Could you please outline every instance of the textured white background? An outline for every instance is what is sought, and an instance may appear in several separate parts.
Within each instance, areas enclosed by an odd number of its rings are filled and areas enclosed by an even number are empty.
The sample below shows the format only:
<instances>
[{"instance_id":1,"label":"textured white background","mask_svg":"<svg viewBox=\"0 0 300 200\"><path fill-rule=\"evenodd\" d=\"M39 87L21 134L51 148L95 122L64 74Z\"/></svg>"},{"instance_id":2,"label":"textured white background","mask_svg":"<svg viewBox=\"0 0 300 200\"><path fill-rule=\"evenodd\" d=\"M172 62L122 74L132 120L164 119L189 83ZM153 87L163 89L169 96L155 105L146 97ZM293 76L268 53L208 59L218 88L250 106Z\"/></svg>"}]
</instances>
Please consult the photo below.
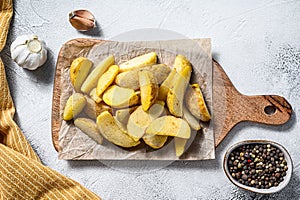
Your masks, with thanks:
<instances>
[{"instance_id":1,"label":"textured white background","mask_svg":"<svg viewBox=\"0 0 300 200\"><path fill-rule=\"evenodd\" d=\"M15 12L6 48L1 54L6 66L6 71L11 91L17 110L15 118L26 136L42 160L44 164L74 179L96 193L104 199L262 199L300 199L300 157L299 153L300 135L299 123L300 105L300 1L287 1L283 0L269 1L230 1L226 0L214 1L109 1L74 0L14 0ZM245 123L241 124L234 128L216 151L216 160L197 162L176 162L165 168L150 173L133 173L135 170L123 169L121 165L117 170L109 168L98 162L71 162L58 160L51 139L51 111L53 82L56 58L61 45L70 39L80 37L90 37L108 39L124 32L142 28L157 28L173 30L190 38L211 37L213 45L213 55L221 64L234 84L244 94L275 94L285 96L293 106L294 112L292 118L286 125L277 127ZM281 192L271 195L259 195L243 191L233 186L225 176L222 169L222 158L228 146L245 139L271 139L284 145L290 153L294 162L294 173L290 184ZM47 41L49 49L49 58L46 64L36 71L27 71L20 68L10 60L9 46L18 35L34 33ZM68 12L79 8L87 8L95 14L100 30L85 35L76 31L68 23Z\"/></svg>"}]
</instances>

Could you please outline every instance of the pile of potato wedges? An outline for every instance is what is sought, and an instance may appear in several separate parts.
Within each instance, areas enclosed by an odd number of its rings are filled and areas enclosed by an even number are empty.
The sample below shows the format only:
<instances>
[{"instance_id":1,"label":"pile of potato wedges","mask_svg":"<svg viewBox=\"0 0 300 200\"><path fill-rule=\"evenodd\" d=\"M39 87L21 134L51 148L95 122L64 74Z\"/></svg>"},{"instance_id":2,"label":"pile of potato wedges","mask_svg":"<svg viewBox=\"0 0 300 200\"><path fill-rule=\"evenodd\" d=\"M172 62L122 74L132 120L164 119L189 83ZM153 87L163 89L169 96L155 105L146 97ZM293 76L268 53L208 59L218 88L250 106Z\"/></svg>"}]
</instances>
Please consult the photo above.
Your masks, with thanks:
<instances>
[{"instance_id":1,"label":"pile of potato wedges","mask_svg":"<svg viewBox=\"0 0 300 200\"><path fill-rule=\"evenodd\" d=\"M84 57L77 58L71 63L70 70L70 79L75 92L70 96L65 105L63 115L63 120L68 121L73 120L75 126L98 143L102 144L104 138L110 142L121 147L128 148L136 146L143 142L154 149L162 148L169 137L174 138L176 156L180 156L184 153L186 144L191 135L191 129L197 130L201 130L200 121L209 121L211 117L200 88L198 84L190 84L190 79L192 72L192 66L189 60L183 55L177 55L172 68L162 63L157 63L157 55L154 51L146 54L138 56L118 65L115 62L114 56L110 55L96 65L91 61Z\"/></svg>"}]
</instances>

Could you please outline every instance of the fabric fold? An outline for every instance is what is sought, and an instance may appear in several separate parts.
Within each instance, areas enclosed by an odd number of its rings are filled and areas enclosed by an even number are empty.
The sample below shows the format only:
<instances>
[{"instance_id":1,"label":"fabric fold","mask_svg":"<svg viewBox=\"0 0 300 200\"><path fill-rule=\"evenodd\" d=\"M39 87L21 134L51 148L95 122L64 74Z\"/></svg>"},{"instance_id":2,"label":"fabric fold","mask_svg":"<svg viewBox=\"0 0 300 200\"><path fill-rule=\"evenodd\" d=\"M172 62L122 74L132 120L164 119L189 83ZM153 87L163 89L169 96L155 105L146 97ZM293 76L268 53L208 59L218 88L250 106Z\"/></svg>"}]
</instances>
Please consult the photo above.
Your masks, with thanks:
<instances>
[{"instance_id":1,"label":"fabric fold","mask_svg":"<svg viewBox=\"0 0 300 200\"><path fill-rule=\"evenodd\" d=\"M89 199L99 199L96 195L85 188L75 181L66 177L34 160L23 155L1 144L0 145L0 150L1 154L0 159L0 170L1 174L0 179L1 185L0 190L4 199L59 199L74 199L78 200Z\"/></svg>"},{"instance_id":2,"label":"fabric fold","mask_svg":"<svg viewBox=\"0 0 300 200\"><path fill-rule=\"evenodd\" d=\"M16 124L13 119L15 112L14 104L13 103L8 86L6 78L4 66L1 59L0 60L0 95L1 99L0 106L0 128L2 140L1 141L3 144L16 151L32 159L39 161L39 158L33 150L23 134L20 129Z\"/></svg>"},{"instance_id":3,"label":"fabric fold","mask_svg":"<svg viewBox=\"0 0 300 200\"><path fill-rule=\"evenodd\" d=\"M10 200L49 199L60 200L64 199L83 200L95 200L100 199L97 195L85 188L80 184L72 179L68 178L46 166L42 165L38 156L34 151L16 123L13 119L15 112L15 108L10 93L5 73L5 68L0 57L0 199ZM12 0L0 0L0 51L4 48L11 18L13 13L13 9Z\"/></svg>"},{"instance_id":4,"label":"fabric fold","mask_svg":"<svg viewBox=\"0 0 300 200\"><path fill-rule=\"evenodd\" d=\"M13 14L13 7L12 0L0 0L0 52L1 52L6 42L7 34L9 29L11 18Z\"/></svg>"}]
</instances>

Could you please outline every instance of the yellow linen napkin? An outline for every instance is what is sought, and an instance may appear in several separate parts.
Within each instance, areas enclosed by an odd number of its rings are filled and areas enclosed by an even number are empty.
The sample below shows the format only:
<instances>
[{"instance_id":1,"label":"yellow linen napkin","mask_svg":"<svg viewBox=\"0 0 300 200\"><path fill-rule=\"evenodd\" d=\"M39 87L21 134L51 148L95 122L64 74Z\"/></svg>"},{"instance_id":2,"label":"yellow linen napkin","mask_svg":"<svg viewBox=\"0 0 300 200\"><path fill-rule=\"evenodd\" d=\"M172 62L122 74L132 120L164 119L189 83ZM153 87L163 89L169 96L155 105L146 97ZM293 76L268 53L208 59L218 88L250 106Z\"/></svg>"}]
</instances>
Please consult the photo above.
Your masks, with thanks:
<instances>
[{"instance_id":1,"label":"yellow linen napkin","mask_svg":"<svg viewBox=\"0 0 300 200\"><path fill-rule=\"evenodd\" d=\"M84 200L89 199L96 200L100 198L75 181L66 177L51 169L41 164L40 160L13 119L15 110L8 86L5 73L5 69L0 57L0 199L10 200L11 199L22 199L26 200L33 199L55 199L59 200L68 199ZM0 0L0 53L5 45L10 22L13 12L12 0Z\"/></svg>"}]
</instances>

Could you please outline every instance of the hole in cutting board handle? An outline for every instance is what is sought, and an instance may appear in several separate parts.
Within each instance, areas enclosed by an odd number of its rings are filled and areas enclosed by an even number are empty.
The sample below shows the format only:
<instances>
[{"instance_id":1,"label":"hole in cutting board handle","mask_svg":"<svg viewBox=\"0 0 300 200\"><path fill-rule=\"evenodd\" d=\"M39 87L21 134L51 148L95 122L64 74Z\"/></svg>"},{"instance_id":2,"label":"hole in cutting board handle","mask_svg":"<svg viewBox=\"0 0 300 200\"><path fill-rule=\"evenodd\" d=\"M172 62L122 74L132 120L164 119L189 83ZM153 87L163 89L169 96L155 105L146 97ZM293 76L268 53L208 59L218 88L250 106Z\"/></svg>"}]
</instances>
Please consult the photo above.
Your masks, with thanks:
<instances>
[{"instance_id":1,"label":"hole in cutting board handle","mask_svg":"<svg viewBox=\"0 0 300 200\"><path fill-rule=\"evenodd\" d=\"M264 112L268 115L272 115L275 114L276 110L276 107L271 105L272 106L267 106L264 108Z\"/></svg>"}]
</instances>

